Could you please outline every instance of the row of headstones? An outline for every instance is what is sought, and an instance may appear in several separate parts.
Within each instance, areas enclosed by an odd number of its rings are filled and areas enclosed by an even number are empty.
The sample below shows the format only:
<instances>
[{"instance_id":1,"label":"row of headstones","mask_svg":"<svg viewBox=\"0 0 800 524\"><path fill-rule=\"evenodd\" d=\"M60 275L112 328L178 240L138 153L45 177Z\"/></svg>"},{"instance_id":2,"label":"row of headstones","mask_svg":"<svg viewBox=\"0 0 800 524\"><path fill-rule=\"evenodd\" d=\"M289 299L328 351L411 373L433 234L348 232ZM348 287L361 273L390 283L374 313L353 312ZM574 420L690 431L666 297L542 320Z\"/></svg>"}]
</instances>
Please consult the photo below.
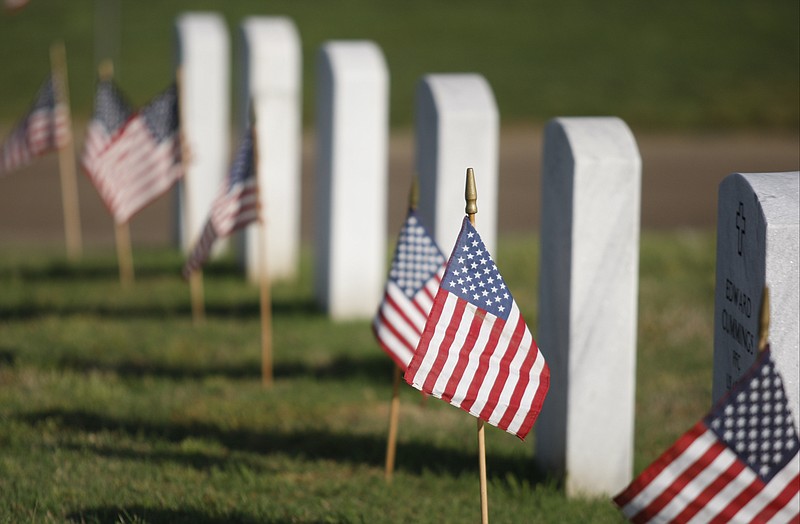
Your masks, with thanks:
<instances>
[{"instance_id":1,"label":"row of headstones","mask_svg":"<svg viewBox=\"0 0 800 524\"><path fill-rule=\"evenodd\" d=\"M546 468L565 476L568 494L614 494L632 479L635 394L641 162L635 139L626 124L617 118L558 118L546 125L544 141L538 339L552 371L551 389L536 428L536 457ZM388 121L388 71L380 48L371 42L354 41L323 44L318 57L316 220L316 295L334 319L373 315L385 282ZM758 334L758 309L765 284L771 288L772 353L785 380L792 410L798 413L798 271L799 173L731 175L721 184L719 198L713 399L718 400L755 359ZM420 213L445 253L455 239L463 210L463 178L466 167L474 167L480 181L480 231L491 253L496 247L498 114L491 88L481 75L426 75L418 86L416 116L417 169L420 180ZM242 23L244 99L254 99L261 153L258 177L264 191L271 276L293 275L299 242L300 49L296 29L286 18L251 18ZM223 102L228 94L221 85L227 48L210 51L211 33L224 43L224 23L211 14L181 16L177 23L185 82L187 125L206 117L204 132L225 131L225 119ZM199 170L202 157L227 139L222 136L204 142L191 169ZM239 120L245 122L245 105Z\"/></svg>"},{"instance_id":2,"label":"row of headstones","mask_svg":"<svg viewBox=\"0 0 800 524\"><path fill-rule=\"evenodd\" d=\"M316 232L316 293L318 301L334 319L371 317L381 296L386 277L389 72L381 49L371 41L330 41L321 47L318 57L317 115ZM293 277L297 271L300 238L301 64L300 38L292 21L284 17L250 17L241 22L241 83L237 117L240 133L247 125L251 104L255 120L259 154L258 173L266 228L267 266L271 278ZM455 240L463 211L464 166L473 167L480 177L482 236L491 250L496 244L499 117L493 94L486 80L478 74L426 75L418 88L417 131L420 192L419 212L444 250ZM187 183L178 187L178 234L182 248L187 251L200 229L226 169L228 153L228 37L224 19L213 13L186 13L176 19L179 66L181 70L184 135L189 146L191 162L187 167ZM245 235L241 254L251 279L257 279L258 255L255 227Z\"/></svg>"}]
</instances>

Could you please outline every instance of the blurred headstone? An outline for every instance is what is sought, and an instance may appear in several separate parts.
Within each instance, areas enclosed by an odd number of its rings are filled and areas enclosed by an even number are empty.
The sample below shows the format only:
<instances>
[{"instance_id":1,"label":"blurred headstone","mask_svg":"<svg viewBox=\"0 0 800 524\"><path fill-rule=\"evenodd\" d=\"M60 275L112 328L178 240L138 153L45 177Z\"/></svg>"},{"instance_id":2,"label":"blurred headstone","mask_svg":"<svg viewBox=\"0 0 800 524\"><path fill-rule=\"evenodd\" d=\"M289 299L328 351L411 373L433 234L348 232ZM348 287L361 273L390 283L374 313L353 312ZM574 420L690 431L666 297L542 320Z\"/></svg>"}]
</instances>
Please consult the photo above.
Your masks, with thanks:
<instances>
[{"instance_id":1,"label":"blurred headstone","mask_svg":"<svg viewBox=\"0 0 800 524\"><path fill-rule=\"evenodd\" d=\"M315 280L315 296L320 305L335 319L370 318L374 313L381 297L386 265L388 142L388 111L389 85L388 70L381 49L372 41L332 41L324 44L319 51L317 66L318 91L317 102L317 132Z\"/></svg>"},{"instance_id":2,"label":"blurred headstone","mask_svg":"<svg viewBox=\"0 0 800 524\"><path fill-rule=\"evenodd\" d=\"M302 71L302 55L300 38L292 19L285 17L248 17L240 24L240 70L241 76L238 119L241 134L248 126L251 102L255 118L258 159L257 175L261 199L264 227L246 228L239 236L239 259L244 263L249 280L257 282L261 275L262 244L259 235L265 235L267 271L271 279L292 278L297 275L300 246L300 214L302 103L301 83Z\"/></svg>"},{"instance_id":3,"label":"blurred headstone","mask_svg":"<svg viewBox=\"0 0 800 524\"><path fill-rule=\"evenodd\" d=\"M212 203L219 191L229 165L230 136L229 81L230 77L229 40L227 27L221 14L208 12L187 12L179 15L175 22L177 53L177 66L181 72L181 96L180 105L183 136L189 152L189 161L185 163L185 179L177 184L177 240L184 252L188 252L199 237L208 215ZM215 243L215 253L225 246L225 240Z\"/></svg>"},{"instance_id":4,"label":"blurred headstone","mask_svg":"<svg viewBox=\"0 0 800 524\"><path fill-rule=\"evenodd\" d=\"M734 173L725 178L720 185L718 196L717 253L715 303L713 401L717 402L755 361L758 353L760 307L765 284L769 289L770 316L769 339L773 359L782 376L796 427L800 432L798 402L800 395L799 364L800 310L800 172L780 173Z\"/></svg>"},{"instance_id":5,"label":"blurred headstone","mask_svg":"<svg viewBox=\"0 0 800 524\"><path fill-rule=\"evenodd\" d=\"M567 496L615 494L632 480L634 426L640 215L641 161L636 141L627 125L620 118L560 118L550 121L545 128L542 179L541 264L539 290L538 342L551 369L551 387L536 425L536 459L546 469L564 478Z\"/></svg>"},{"instance_id":6,"label":"blurred headstone","mask_svg":"<svg viewBox=\"0 0 800 524\"><path fill-rule=\"evenodd\" d=\"M498 195L499 114L491 87L483 76L476 74L433 74L422 77L416 89L416 163L420 185L419 214L431 230L438 245L447 253L458 235L464 213L464 189L466 169L472 167L475 173L478 195L478 220L482 237L489 251L496 254Z\"/></svg>"}]
</instances>

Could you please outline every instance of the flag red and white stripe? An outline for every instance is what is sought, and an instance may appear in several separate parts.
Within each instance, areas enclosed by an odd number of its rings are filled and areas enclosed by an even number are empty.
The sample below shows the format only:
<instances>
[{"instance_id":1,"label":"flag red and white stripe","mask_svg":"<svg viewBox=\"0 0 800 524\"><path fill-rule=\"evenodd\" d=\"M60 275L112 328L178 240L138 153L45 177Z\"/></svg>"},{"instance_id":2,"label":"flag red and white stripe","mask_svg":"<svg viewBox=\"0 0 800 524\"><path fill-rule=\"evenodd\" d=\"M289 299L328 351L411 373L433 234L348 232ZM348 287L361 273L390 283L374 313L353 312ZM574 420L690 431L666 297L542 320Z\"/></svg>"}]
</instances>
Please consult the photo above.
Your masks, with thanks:
<instances>
[{"instance_id":1,"label":"flag red and white stripe","mask_svg":"<svg viewBox=\"0 0 800 524\"><path fill-rule=\"evenodd\" d=\"M67 108L64 102L59 102L56 96L55 78L51 75L41 87L34 102L22 120L12 131L7 139L0 147L0 176L13 170L28 164L36 157L68 145L72 141Z\"/></svg>"},{"instance_id":2,"label":"flag red and white stripe","mask_svg":"<svg viewBox=\"0 0 800 524\"><path fill-rule=\"evenodd\" d=\"M418 346L405 374L406 381L417 389L442 399L483 420L523 439L531 429L540 411L549 386L549 369L514 300L475 228L465 218Z\"/></svg>"},{"instance_id":3,"label":"flag red and white stripe","mask_svg":"<svg viewBox=\"0 0 800 524\"><path fill-rule=\"evenodd\" d=\"M682 436L621 493L613 499L631 522L766 522L783 523L800 521L800 446L781 381L767 349L753 367L712 412Z\"/></svg>"},{"instance_id":4,"label":"flag red and white stripe","mask_svg":"<svg viewBox=\"0 0 800 524\"><path fill-rule=\"evenodd\" d=\"M209 216L201 234L188 258L183 270L184 277L188 278L192 271L199 269L208 258L216 238L225 237L259 219L260 209L257 181L255 175L253 132L249 131L245 135L243 142L238 150L230 171L223 184L219 194L213 203Z\"/></svg>"},{"instance_id":5,"label":"flag red and white stripe","mask_svg":"<svg viewBox=\"0 0 800 524\"><path fill-rule=\"evenodd\" d=\"M401 229L385 288L384 297L373 320L373 331L380 345L402 370L406 369L418 344L427 318L444 272L446 259L424 227L414 211L410 210Z\"/></svg>"},{"instance_id":6,"label":"flag red and white stripe","mask_svg":"<svg viewBox=\"0 0 800 524\"><path fill-rule=\"evenodd\" d=\"M109 80L100 82L95 103L95 115L89 127L82 162L86 171L116 223L120 224L129 221L132 216L169 189L183 174L180 157L180 143L178 135L177 94L176 86L171 86L133 116L118 91Z\"/></svg>"}]
</instances>

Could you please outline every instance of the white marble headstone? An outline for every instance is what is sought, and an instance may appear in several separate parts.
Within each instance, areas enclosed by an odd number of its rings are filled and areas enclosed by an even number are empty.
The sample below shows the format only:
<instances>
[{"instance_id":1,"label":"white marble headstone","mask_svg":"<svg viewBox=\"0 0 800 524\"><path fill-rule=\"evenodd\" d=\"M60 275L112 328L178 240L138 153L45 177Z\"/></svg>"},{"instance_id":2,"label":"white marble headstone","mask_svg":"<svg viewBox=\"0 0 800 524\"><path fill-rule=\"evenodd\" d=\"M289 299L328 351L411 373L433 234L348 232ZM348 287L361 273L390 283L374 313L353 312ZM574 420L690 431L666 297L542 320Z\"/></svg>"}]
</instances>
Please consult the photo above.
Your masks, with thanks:
<instances>
[{"instance_id":1,"label":"white marble headstone","mask_svg":"<svg viewBox=\"0 0 800 524\"><path fill-rule=\"evenodd\" d=\"M249 281L258 282L262 272L262 246L266 246L266 267L271 279L294 278L298 270L300 243L300 218L302 102L302 54L300 38L292 20L286 17L247 17L240 24L240 91L238 99L238 120L241 134L248 126L251 101L255 117L258 158L257 173L265 228L249 227L239 236L239 259L244 263Z\"/></svg>"},{"instance_id":2,"label":"white marble headstone","mask_svg":"<svg viewBox=\"0 0 800 524\"><path fill-rule=\"evenodd\" d=\"M478 213L477 218L478 228L489 252L496 253L497 241L499 115L492 89L484 77L478 74L429 74L420 79L416 92L416 164L419 180L420 194L418 212L444 253L449 253L459 233L465 208L464 193L466 169L472 167L476 176Z\"/></svg>"},{"instance_id":3,"label":"white marble headstone","mask_svg":"<svg viewBox=\"0 0 800 524\"><path fill-rule=\"evenodd\" d=\"M632 480L633 460L640 214L641 161L636 142L628 126L619 118L560 118L550 121L545 128L542 179L541 264L539 287L539 316L537 341L551 369L551 387L536 425L536 459L544 468L565 479L567 496L616 494Z\"/></svg>"},{"instance_id":4,"label":"white marble headstone","mask_svg":"<svg viewBox=\"0 0 800 524\"><path fill-rule=\"evenodd\" d=\"M381 49L372 41L330 41L320 48L317 65L317 149L316 190L315 297L333 319L371 318L377 307L383 290L387 252L388 118L389 74Z\"/></svg>"},{"instance_id":5,"label":"white marble headstone","mask_svg":"<svg viewBox=\"0 0 800 524\"><path fill-rule=\"evenodd\" d=\"M177 184L178 203L177 236L180 246L187 253L199 237L214 199L218 193L227 171L230 160L230 97L229 93L230 73L230 48L227 27L222 16L211 12L189 12L178 15L175 22L177 50L177 65L182 72L180 100L182 129L190 157L189 162L185 164L185 179ZM225 244L223 238L215 244L215 252L219 252Z\"/></svg>"},{"instance_id":6,"label":"white marble headstone","mask_svg":"<svg viewBox=\"0 0 800 524\"><path fill-rule=\"evenodd\" d=\"M770 303L769 340L773 359L782 376L796 427L800 432L798 402L800 395L799 364L800 310L800 172L781 173L736 173L725 178L720 185L718 197L717 250L714 331L714 357L713 396L714 402L722 398L732 385L754 362L758 352L760 307L765 285L769 287Z\"/></svg>"}]
</instances>

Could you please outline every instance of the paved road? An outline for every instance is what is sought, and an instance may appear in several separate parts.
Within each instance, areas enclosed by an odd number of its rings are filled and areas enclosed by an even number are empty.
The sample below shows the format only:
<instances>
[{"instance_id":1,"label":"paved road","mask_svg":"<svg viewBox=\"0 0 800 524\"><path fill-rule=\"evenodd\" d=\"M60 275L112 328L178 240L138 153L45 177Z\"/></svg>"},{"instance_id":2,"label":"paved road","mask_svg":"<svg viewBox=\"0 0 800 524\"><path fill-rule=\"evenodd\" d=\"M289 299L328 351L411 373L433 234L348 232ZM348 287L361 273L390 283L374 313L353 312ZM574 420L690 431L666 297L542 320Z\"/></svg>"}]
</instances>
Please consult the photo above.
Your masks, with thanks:
<instances>
[{"instance_id":1,"label":"paved road","mask_svg":"<svg viewBox=\"0 0 800 524\"><path fill-rule=\"evenodd\" d=\"M800 141L797 135L714 134L710 135L691 135L639 133L634 129L643 164L642 197L642 229L687 228L714 228L716 221L717 184L729 173L800 170ZM0 179L0 249L26 245L63 245L63 229L56 155L48 155L32 165ZM499 225L501 232L535 231L538 227L540 207L539 195L542 139L542 126L503 128L500 144L500 208ZM413 166L413 138L410 132L395 132L390 146L389 225L391 234L396 231L402 219ZM130 225L134 246L167 245L171 242L174 219L172 195L165 195L134 218ZM84 242L87 247L113 246L113 224L95 191L84 175L79 175L79 194ZM303 208L302 229L304 240L313 238L313 209L314 137L310 133L304 140L302 204Z\"/></svg>"}]
</instances>

